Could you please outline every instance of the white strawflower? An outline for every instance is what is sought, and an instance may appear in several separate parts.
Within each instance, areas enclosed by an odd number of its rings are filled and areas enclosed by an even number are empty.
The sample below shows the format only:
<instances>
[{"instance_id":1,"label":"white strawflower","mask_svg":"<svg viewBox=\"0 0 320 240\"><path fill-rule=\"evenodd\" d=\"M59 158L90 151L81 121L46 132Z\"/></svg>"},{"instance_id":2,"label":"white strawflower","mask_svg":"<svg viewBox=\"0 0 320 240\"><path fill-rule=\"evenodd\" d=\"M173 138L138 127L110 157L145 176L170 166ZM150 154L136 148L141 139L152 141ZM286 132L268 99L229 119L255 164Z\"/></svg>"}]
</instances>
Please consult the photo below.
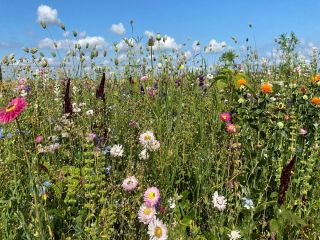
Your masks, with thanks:
<instances>
[{"instance_id":1,"label":"white strawflower","mask_svg":"<svg viewBox=\"0 0 320 240\"><path fill-rule=\"evenodd\" d=\"M140 208L138 212L138 217L139 221L145 224L149 224L154 218L156 214L156 211L154 207L149 207L144 204L140 207Z\"/></svg>"},{"instance_id":2,"label":"white strawflower","mask_svg":"<svg viewBox=\"0 0 320 240\"><path fill-rule=\"evenodd\" d=\"M220 196L217 191L215 191L213 197L212 196L212 201L214 205L214 207L221 211L225 209L227 204L227 201L224 196Z\"/></svg>"},{"instance_id":3,"label":"white strawflower","mask_svg":"<svg viewBox=\"0 0 320 240\"><path fill-rule=\"evenodd\" d=\"M160 142L156 140L154 141L148 145L148 149L151 151L155 151L159 149L160 147Z\"/></svg>"},{"instance_id":4,"label":"white strawflower","mask_svg":"<svg viewBox=\"0 0 320 240\"><path fill-rule=\"evenodd\" d=\"M88 116L92 116L94 112L91 108L90 110L86 111L86 115Z\"/></svg>"},{"instance_id":5,"label":"white strawflower","mask_svg":"<svg viewBox=\"0 0 320 240\"><path fill-rule=\"evenodd\" d=\"M165 224L160 220L156 218L155 218L149 223L148 228L148 233L150 237L151 240L166 240L168 236L167 233L167 228Z\"/></svg>"},{"instance_id":6,"label":"white strawflower","mask_svg":"<svg viewBox=\"0 0 320 240\"><path fill-rule=\"evenodd\" d=\"M149 159L149 155L146 148L145 150L144 148L144 151L143 149L139 155L139 159L141 160L145 160Z\"/></svg>"},{"instance_id":7,"label":"white strawflower","mask_svg":"<svg viewBox=\"0 0 320 240\"><path fill-rule=\"evenodd\" d=\"M123 150L124 152L123 147L123 146L118 144L118 145L111 146L113 147L110 149L110 155L114 157L122 157L123 155Z\"/></svg>"},{"instance_id":8,"label":"white strawflower","mask_svg":"<svg viewBox=\"0 0 320 240\"><path fill-rule=\"evenodd\" d=\"M236 230L234 230L229 233L231 234L228 234L230 240L236 240L241 238L240 232Z\"/></svg>"},{"instance_id":9,"label":"white strawflower","mask_svg":"<svg viewBox=\"0 0 320 240\"><path fill-rule=\"evenodd\" d=\"M146 146L150 145L154 140L155 142L155 137L153 133L154 132L148 131L146 132L141 134L139 138L139 140L142 145Z\"/></svg>"},{"instance_id":10,"label":"white strawflower","mask_svg":"<svg viewBox=\"0 0 320 240\"><path fill-rule=\"evenodd\" d=\"M213 79L213 75L211 74L207 74L207 77L209 80Z\"/></svg>"}]
</instances>

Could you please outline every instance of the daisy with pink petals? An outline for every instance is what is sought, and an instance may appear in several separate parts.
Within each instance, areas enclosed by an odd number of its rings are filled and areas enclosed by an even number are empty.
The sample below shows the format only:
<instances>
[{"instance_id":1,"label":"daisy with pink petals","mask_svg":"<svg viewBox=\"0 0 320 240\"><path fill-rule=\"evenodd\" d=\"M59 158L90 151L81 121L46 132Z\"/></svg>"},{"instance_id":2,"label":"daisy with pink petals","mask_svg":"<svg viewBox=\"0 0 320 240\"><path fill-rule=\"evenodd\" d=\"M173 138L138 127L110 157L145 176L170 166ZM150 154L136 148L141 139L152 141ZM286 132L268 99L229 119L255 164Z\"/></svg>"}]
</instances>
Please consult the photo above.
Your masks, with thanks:
<instances>
[{"instance_id":1,"label":"daisy with pink petals","mask_svg":"<svg viewBox=\"0 0 320 240\"><path fill-rule=\"evenodd\" d=\"M226 112L224 112L220 114L220 119L224 122L230 122L231 120L231 114Z\"/></svg>"},{"instance_id":2,"label":"daisy with pink petals","mask_svg":"<svg viewBox=\"0 0 320 240\"><path fill-rule=\"evenodd\" d=\"M22 97L17 97L11 101L7 106L6 108L0 110L0 123L5 124L12 122L15 119L21 114L27 105L27 104L26 100Z\"/></svg>"},{"instance_id":3,"label":"daisy with pink petals","mask_svg":"<svg viewBox=\"0 0 320 240\"><path fill-rule=\"evenodd\" d=\"M144 194L144 200L145 204L149 207L152 207L158 204L160 200L160 193L157 187L151 187L147 189Z\"/></svg>"},{"instance_id":4,"label":"daisy with pink petals","mask_svg":"<svg viewBox=\"0 0 320 240\"><path fill-rule=\"evenodd\" d=\"M226 131L231 134L231 133L235 133L236 131L236 126L237 125L233 124L230 123L226 125Z\"/></svg>"},{"instance_id":5,"label":"daisy with pink petals","mask_svg":"<svg viewBox=\"0 0 320 240\"><path fill-rule=\"evenodd\" d=\"M147 81L148 80L148 76L146 75L143 76L139 79L142 81Z\"/></svg>"},{"instance_id":6,"label":"daisy with pink petals","mask_svg":"<svg viewBox=\"0 0 320 240\"><path fill-rule=\"evenodd\" d=\"M133 190L137 187L138 183L138 181L135 176L130 176L125 179L124 180L122 184L122 186L124 190L129 192Z\"/></svg>"},{"instance_id":7,"label":"daisy with pink petals","mask_svg":"<svg viewBox=\"0 0 320 240\"><path fill-rule=\"evenodd\" d=\"M144 204L140 207L140 208L138 212L138 217L139 221L145 224L149 224L154 218L156 214L156 211L154 207L149 207Z\"/></svg>"}]
</instances>

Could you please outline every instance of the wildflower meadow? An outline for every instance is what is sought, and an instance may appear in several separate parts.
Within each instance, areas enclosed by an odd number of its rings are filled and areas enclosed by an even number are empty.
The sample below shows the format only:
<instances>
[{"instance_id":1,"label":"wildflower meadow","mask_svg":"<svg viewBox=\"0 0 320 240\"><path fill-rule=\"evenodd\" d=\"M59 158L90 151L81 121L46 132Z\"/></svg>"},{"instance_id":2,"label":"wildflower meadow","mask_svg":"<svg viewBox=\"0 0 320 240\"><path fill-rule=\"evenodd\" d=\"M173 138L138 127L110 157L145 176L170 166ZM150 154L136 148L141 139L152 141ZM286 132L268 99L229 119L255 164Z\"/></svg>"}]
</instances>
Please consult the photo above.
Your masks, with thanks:
<instances>
[{"instance_id":1,"label":"wildflower meadow","mask_svg":"<svg viewBox=\"0 0 320 240\"><path fill-rule=\"evenodd\" d=\"M294 33L276 36L277 58L261 58L249 40L241 50L225 48L212 64L203 54L209 47L196 42L199 52L191 57L181 48L169 50L162 47L171 38L159 32L146 38L137 37L134 20L129 23L133 32L107 49L79 40L79 32L71 30L61 22L55 28L67 37L67 52L61 52L61 43L51 37L52 26L45 21L37 25L52 45L53 51L45 53L35 46L24 47L22 56L18 57L13 53L4 55L1 60L0 79L0 239L54 239L71 240L75 239L174 240L256 239L285 240L320 239L320 174L320 75L318 71L319 52L315 49L311 54L310 61L300 58L297 52L300 42ZM120 47L124 53L125 60L120 59ZM55 59L58 64L53 64L49 59Z\"/></svg>"}]
</instances>

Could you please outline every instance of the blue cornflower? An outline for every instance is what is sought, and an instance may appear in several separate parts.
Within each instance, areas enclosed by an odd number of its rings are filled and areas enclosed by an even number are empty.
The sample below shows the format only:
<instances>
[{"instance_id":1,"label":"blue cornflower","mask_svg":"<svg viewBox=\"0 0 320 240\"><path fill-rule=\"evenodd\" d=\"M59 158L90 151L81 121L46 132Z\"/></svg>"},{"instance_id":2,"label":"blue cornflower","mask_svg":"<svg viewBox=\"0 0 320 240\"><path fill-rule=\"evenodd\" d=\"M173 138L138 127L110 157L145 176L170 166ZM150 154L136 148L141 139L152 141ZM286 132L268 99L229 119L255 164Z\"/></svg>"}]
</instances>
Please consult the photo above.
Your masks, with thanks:
<instances>
[{"instance_id":1,"label":"blue cornflower","mask_svg":"<svg viewBox=\"0 0 320 240\"><path fill-rule=\"evenodd\" d=\"M252 200L252 199L245 197L242 198L242 199L244 202L244 207L247 209L253 209L254 208L254 204Z\"/></svg>"}]
</instances>

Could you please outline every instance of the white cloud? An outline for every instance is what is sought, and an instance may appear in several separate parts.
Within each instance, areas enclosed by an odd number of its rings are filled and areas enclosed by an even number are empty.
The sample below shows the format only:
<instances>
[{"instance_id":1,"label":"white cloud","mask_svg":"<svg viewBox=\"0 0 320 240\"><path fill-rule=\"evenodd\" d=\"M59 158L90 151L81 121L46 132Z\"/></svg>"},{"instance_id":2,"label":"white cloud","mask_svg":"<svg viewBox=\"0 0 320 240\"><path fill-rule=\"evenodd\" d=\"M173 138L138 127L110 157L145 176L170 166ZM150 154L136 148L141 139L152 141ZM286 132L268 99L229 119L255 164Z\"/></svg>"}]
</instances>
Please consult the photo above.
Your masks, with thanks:
<instances>
[{"instance_id":1,"label":"white cloud","mask_svg":"<svg viewBox=\"0 0 320 240\"><path fill-rule=\"evenodd\" d=\"M181 45L177 44L174 38L173 38L169 36L165 35L166 39L165 41L161 40L160 43L160 48L163 49L174 49L176 50L181 48ZM145 36L147 36L147 38L153 37L154 39L155 35L154 32L148 30L144 32ZM156 41L155 45L157 46L158 44Z\"/></svg>"},{"instance_id":2,"label":"white cloud","mask_svg":"<svg viewBox=\"0 0 320 240\"><path fill-rule=\"evenodd\" d=\"M128 42L130 45L134 45L135 43L134 39L130 38L131 39L126 39L126 42L125 40L121 40L116 46L119 52L127 51L129 49Z\"/></svg>"},{"instance_id":3,"label":"white cloud","mask_svg":"<svg viewBox=\"0 0 320 240\"><path fill-rule=\"evenodd\" d=\"M146 30L144 33L147 38L155 37L155 34L153 32Z\"/></svg>"},{"instance_id":4,"label":"white cloud","mask_svg":"<svg viewBox=\"0 0 320 240\"><path fill-rule=\"evenodd\" d=\"M87 43L90 46L95 46L99 49L104 48L108 45L107 44L103 37L99 36L95 36L89 37L91 36L85 36L87 37L78 40L78 43L83 47L85 47Z\"/></svg>"},{"instance_id":5,"label":"white cloud","mask_svg":"<svg viewBox=\"0 0 320 240\"><path fill-rule=\"evenodd\" d=\"M125 29L123 24L121 23L117 24L112 24L111 29L110 27L110 31L114 33L119 35L123 35L125 33Z\"/></svg>"},{"instance_id":6,"label":"white cloud","mask_svg":"<svg viewBox=\"0 0 320 240\"><path fill-rule=\"evenodd\" d=\"M40 22L42 21L46 23L47 24L59 24L60 22L60 20L58 18L58 12L57 10L50 7L51 6L44 5L40 5L37 10L38 20Z\"/></svg>"},{"instance_id":7,"label":"white cloud","mask_svg":"<svg viewBox=\"0 0 320 240\"><path fill-rule=\"evenodd\" d=\"M223 51L227 46L226 42L222 41L224 42L219 42L214 39L212 39L206 47L205 52L208 53L214 53Z\"/></svg>"},{"instance_id":8,"label":"white cloud","mask_svg":"<svg viewBox=\"0 0 320 240\"><path fill-rule=\"evenodd\" d=\"M199 41L194 41L192 45L192 47L193 51L198 52L200 51L200 48Z\"/></svg>"},{"instance_id":9,"label":"white cloud","mask_svg":"<svg viewBox=\"0 0 320 240\"><path fill-rule=\"evenodd\" d=\"M85 37L78 40L79 41L73 40L69 40L65 39L54 41L52 39L48 38L43 39L38 43L38 47L41 48L55 49L54 44L55 43L56 44L58 49L62 49L67 50L71 48L72 50L73 46L73 45L77 43L81 45L81 47L85 47L88 43L90 47L96 46L98 50L99 49L105 48L107 45L107 43L102 36L87 36Z\"/></svg>"}]
</instances>

